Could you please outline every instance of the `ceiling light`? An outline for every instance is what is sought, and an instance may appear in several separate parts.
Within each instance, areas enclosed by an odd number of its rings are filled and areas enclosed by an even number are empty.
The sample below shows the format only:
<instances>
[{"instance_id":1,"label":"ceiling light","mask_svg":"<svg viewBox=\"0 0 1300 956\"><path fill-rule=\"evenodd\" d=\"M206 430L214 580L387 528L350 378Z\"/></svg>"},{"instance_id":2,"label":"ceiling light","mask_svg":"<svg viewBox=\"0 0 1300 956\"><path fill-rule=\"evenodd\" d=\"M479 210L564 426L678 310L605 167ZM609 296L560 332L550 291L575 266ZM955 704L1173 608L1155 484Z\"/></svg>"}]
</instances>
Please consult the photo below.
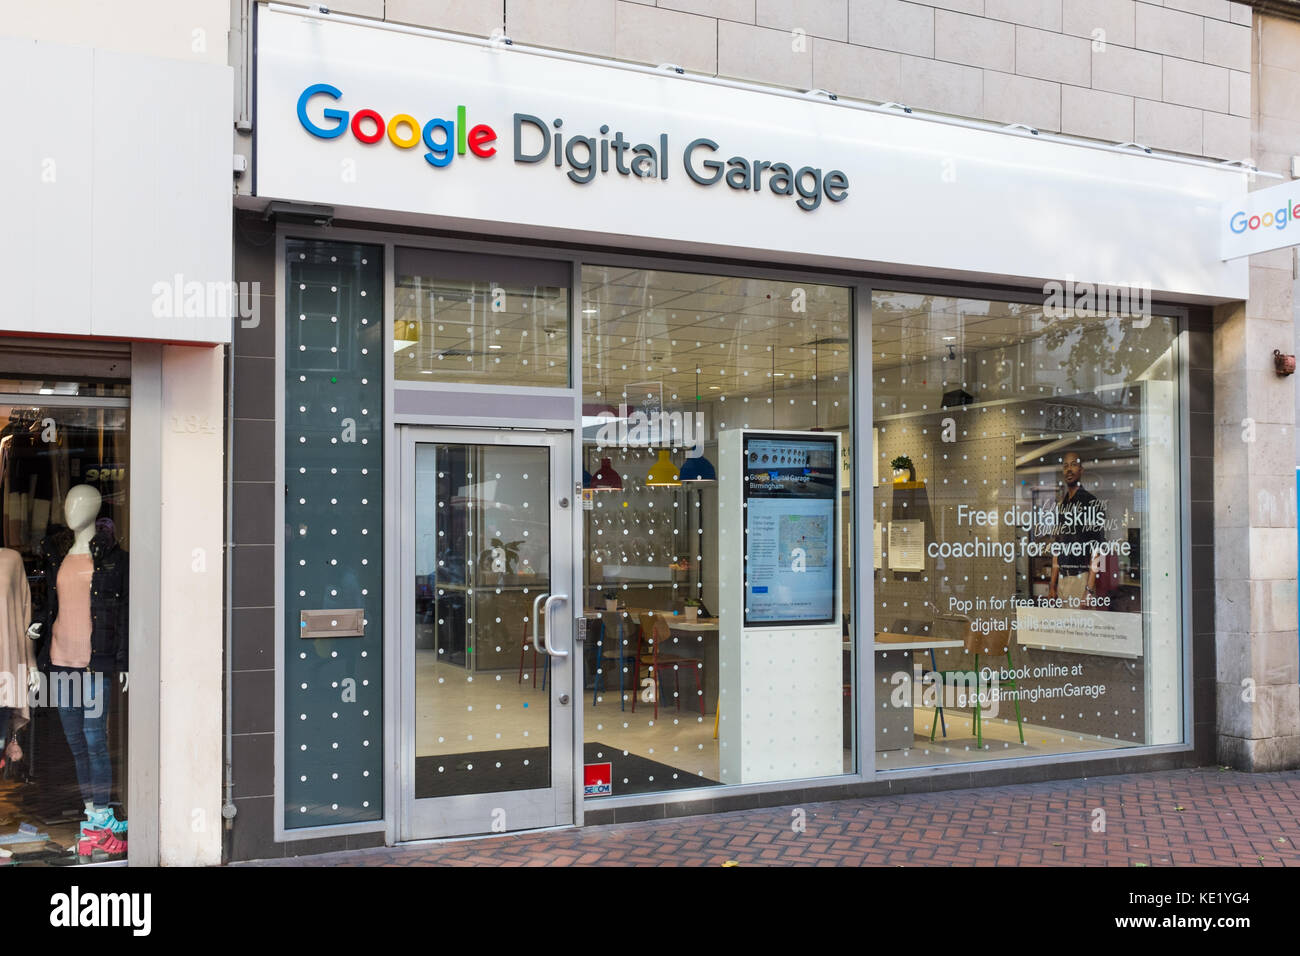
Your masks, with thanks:
<instances>
[{"instance_id":1,"label":"ceiling light","mask_svg":"<svg viewBox=\"0 0 1300 956\"><path fill-rule=\"evenodd\" d=\"M494 350L499 350L503 348L503 346L496 344L490 344L487 348Z\"/></svg>"},{"instance_id":2,"label":"ceiling light","mask_svg":"<svg viewBox=\"0 0 1300 956\"><path fill-rule=\"evenodd\" d=\"M597 471L592 477L591 486L594 491L623 491L622 479L612 465L610 457L601 458L600 466Z\"/></svg>"},{"instance_id":3,"label":"ceiling light","mask_svg":"<svg viewBox=\"0 0 1300 956\"><path fill-rule=\"evenodd\" d=\"M956 336L944 336L942 341L948 342L956 340Z\"/></svg>"},{"instance_id":4,"label":"ceiling light","mask_svg":"<svg viewBox=\"0 0 1300 956\"><path fill-rule=\"evenodd\" d=\"M686 460L680 470L678 478L680 482L700 485L717 481L716 470L704 455L704 444L705 436L702 432L698 437L698 456L688 452ZM703 419L699 411L700 398L699 389L699 368L695 372L696 396L696 420L702 423ZM720 386L710 386L711 389L720 389Z\"/></svg>"},{"instance_id":5,"label":"ceiling light","mask_svg":"<svg viewBox=\"0 0 1300 956\"><path fill-rule=\"evenodd\" d=\"M721 390L721 386L712 385L714 386L709 386L710 390Z\"/></svg>"},{"instance_id":6,"label":"ceiling light","mask_svg":"<svg viewBox=\"0 0 1300 956\"><path fill-rule=\"evenodd\" d=\"M599 314L599 309L583 309L581 314L588 315L594 315Z\"/></svg>"},{"instance_id":7,"label":"ceiling light","mask_svg":"<svg viewBox=\"0 0 1300 956\"><path fill-rule=\"evenodd\" d=\"M704 484L713 482L717 480L716 471L711 462L702 454L698 457L688 457L681 468L679 478L682 483Z\"/></svg>"},{"instance_id":8,"label":"ceiling light","mask_svg":"<svg viewBox=\"0 0 1300 956\"><path fill-rule=\"evenodd\" d=\"M670 458L668 449L660 449L658 453L658 460L650 469L645 482L646 487L680 487L681 481L677 468Z\"/></svg>"}]
</instances>

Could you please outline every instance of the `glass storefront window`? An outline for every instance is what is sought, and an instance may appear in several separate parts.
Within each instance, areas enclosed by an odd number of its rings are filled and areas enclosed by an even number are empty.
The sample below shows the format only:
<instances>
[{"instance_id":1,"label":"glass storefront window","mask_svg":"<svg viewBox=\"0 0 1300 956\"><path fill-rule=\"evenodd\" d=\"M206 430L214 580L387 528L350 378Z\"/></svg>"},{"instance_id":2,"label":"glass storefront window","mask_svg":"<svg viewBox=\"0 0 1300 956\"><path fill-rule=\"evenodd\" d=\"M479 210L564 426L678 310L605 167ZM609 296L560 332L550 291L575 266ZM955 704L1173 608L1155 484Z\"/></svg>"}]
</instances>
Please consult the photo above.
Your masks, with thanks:
<instances>
[{"instance_id":1,"label":"glass storefront window","mask_svg":"<svg viewBox=\"0 0 1300 956\"><path fill-rule=\"evenodd\" d=\"M0 380L0 597L0 763L0 862L63 865L125 859L128 847L126 769L128 643L129 449L127 383ZM96 406L95 397L110 399Z\"/></svg>"},{"instance_id":2,"label":"glass storefront window","mask_svg":"<svg viewBox=\"0 0 1300 956\"><path fill-rule=\"evenodd\" d=\"M622 795L843 773L854 769L851 551L851 292L847 288L729 276L590 266L582 270L583 440L584 493L585 755L589 776L608 773L609 788L588 793ZM745 480L741 430L775 431L793 439L764 448L775 470L809 470L840 493L840 535L824 518L803 516L794 563L778 555L774 573L825 570L841 594L840 615L816 635L796 625L744 631L741 570L754 574L756 544L744 545L743 516L741 495L729 492ZM729 684L723 667L752 674L751 664L783 673L754 687ZM758 720L786 714L780 735L758 732ZM799 680L794 669L815 658L819 669L815 680ZM821 453L839 438L840 460ZM813 453L798 439L822 439ZM819 762L803 764L800 756L817 753Z\"/></svg>"},{"instance_id":3,"label":"glass storefront window","mask_svg":"<svg viewBox=\"0 0 1300 956\"><path fill-rule=\"evenodd\" d=\"M565 387L569 384L569 287L572 273L569 264L417 249L400 248L395 251L394 372L398 381Z\"/></svg>"},{"instance_id":4,"label":"glass storefront window","mask_svg":"<svg viewBox=\"0 0 1300 956\"><path fill-rule=\"evenodd\" d=\"M1181 561L1176 327L1173 319L878 290L872 302L876 768L895 769L975 760L1070 753L1179 742L1182 738Z\"/></svg>"}]
</instances>

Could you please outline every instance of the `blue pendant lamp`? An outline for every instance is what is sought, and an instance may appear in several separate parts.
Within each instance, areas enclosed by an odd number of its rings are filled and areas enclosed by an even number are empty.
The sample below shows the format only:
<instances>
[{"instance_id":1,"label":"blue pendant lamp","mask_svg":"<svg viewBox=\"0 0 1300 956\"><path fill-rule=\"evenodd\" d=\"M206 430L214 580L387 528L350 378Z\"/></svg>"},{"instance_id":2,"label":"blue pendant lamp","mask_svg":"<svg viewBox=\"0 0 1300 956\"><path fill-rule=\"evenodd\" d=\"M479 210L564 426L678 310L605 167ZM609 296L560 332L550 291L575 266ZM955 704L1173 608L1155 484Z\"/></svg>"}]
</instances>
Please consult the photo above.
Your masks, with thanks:
<instances>
[{"instance_id":1,"label":"blue pendant lamp","mask_svg":"<svg viewBox=\"0 0 1300 956\"><path fill-rule=\"evenodd\" d=\"M716 470L711 462L702 453L699 457L693 458L688 457L680 470L679 479L681 483L711 483L717 480Z\"/></svg>"},{"instance_id":2,"label":"blue pendant lamp","mask_svg":"<svg viewBox=\"0 0 1300 956\"><path fill-rule=\"evenodd\" d=\"M687 457L679 472L679 479L681 483L697 483L702 484L716 482L717 476L715 466L703 455L704 437L702 433L698 437L701 453L698 457ZM697 366L696 375L696 405L697 423L700 397L699 390L699 370Z\"/></svg>"}]
</instances>

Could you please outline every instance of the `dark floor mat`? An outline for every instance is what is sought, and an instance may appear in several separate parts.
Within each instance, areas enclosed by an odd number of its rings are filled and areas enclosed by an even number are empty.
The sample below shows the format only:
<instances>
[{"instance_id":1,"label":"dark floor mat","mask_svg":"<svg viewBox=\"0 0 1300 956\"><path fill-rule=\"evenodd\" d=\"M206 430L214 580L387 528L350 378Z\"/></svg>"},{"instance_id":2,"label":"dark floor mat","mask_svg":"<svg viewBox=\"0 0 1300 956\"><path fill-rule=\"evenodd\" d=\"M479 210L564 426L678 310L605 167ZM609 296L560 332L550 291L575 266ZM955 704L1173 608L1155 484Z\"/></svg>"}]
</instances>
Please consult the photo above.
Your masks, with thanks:
<instances>
[{"instance_id":1,"label":"dark floor mat","mask_svg":"<svg viewBox=\"0 0 1300 956\"><path fill-rule=\"evenodd\" d=\"M621 749L598 743L588 743L584 748L586 764L611 762L612 796L622 796L720 785L718 781L691 773L633 753L625 755Z\"/></svg>"},{"instance_id":2,"label":"dark floor mat","mask_svg":"<svg viewBox=\"0 0 1300 956\"><path fill-rule=\"evenodd\" d=\"M424 798L545 788L550 786L549 748L516 749L416 757L415 794L417 798ZM614 796L717 785L717 781L688 773L651 759L595 742L584 745L585 762L589 764L610 762Z\"/></svg>"}]
</instances>

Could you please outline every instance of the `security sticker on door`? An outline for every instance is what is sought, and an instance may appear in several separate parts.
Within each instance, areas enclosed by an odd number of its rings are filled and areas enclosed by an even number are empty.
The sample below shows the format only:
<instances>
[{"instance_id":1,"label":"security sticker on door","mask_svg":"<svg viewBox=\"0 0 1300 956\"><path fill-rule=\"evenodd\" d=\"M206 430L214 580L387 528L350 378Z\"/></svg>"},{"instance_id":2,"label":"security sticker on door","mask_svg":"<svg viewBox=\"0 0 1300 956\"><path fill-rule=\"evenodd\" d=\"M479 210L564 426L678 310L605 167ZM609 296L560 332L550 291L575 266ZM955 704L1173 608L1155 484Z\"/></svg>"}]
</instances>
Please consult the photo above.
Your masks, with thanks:
<instances>
[{"instance_id":1,"label":"security sticker on door","mask_svg":"<svg viewBox=\"0 0 1300 956\"><path fill-rule=\"evenodd\" d=\"M612 762L584 764L584 796L587 797L612 795Z\"/></svg>"}]
</instances>

